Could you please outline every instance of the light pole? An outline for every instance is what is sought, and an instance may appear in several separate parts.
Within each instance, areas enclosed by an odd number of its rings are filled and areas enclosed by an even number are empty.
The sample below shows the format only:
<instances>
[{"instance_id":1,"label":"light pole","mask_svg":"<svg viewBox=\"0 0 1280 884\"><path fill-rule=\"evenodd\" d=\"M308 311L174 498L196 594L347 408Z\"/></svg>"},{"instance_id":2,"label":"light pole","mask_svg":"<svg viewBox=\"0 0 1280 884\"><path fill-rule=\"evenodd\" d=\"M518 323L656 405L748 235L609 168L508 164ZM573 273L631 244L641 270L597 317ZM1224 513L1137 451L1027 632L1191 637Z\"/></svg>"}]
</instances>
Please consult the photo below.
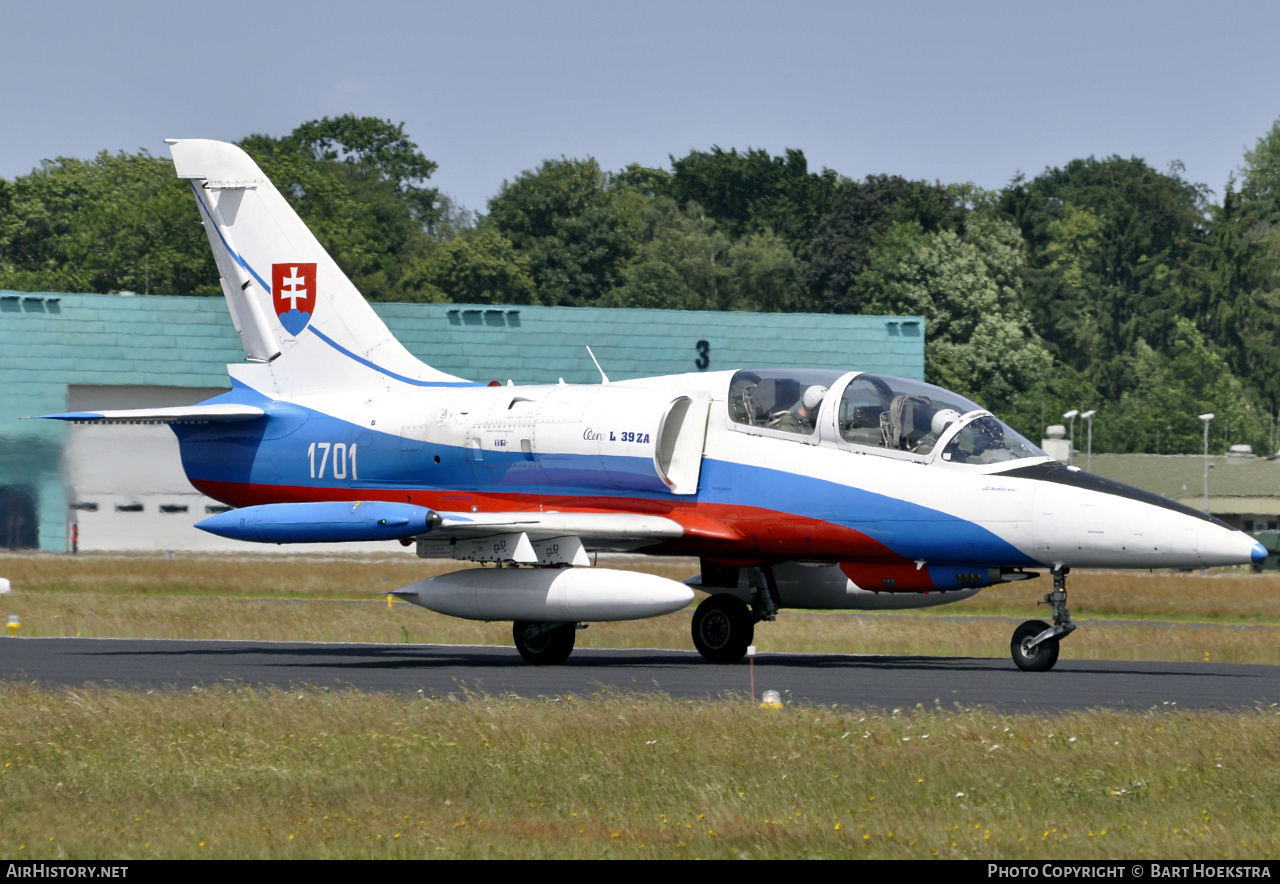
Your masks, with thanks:
<instances>
[{"instance_id":1,"label":"light pole","mask_svg":"<svg viewBox=\"0 0 1280 884\"><path fill-rule=\"evenodd\" d=\"M1074 454L1074 422L1079 413L1078 409L1072 409L1062 415L1064 419L1068 419L1070 423L1068 465L1070 465Z\"/></svg>"},{"instance_id":2,"label":"light pole","mask_svg":"<svg viewBox=\"0 0 1280 884\"><path fill-rule=\"evenodd\" d=\"M1209 470L1208 449L1209 425L1215 416L1213 412L1198 415L1198 419L1203 422L1204 426L1204 510L1206 514L1210 514L1209 489Z\"/></svg>"},{"instance_id":3,"label":"light pole","mask_svg":"<svg viewBox=\"0 0 1280 884\"><path fill-rule=\"evenodd\" d=\"M1086 471L1091 472L1092 431L1093 418L1097 410L1090 410L1081 414L1080 417L1088 421L1087 452L1088 450Z\"/></svg>"}]
</instances>

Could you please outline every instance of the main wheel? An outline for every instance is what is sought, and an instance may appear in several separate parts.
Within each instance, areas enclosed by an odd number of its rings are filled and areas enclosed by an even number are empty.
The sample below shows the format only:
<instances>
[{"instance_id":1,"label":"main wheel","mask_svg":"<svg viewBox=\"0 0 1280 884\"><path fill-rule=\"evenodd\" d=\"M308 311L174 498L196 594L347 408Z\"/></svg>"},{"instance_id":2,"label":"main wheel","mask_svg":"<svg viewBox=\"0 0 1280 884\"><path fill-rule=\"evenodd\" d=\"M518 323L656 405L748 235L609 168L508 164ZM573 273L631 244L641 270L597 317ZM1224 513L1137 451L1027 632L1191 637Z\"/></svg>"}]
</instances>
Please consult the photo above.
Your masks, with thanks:
<instances>
[{"instance_id":1,"label":"main wheel","mask_svg":"<svg viewBox=\"0 0 1280 884\"><path fill-rule=\"evenodd\" d=\"M733 663L739 661L745 654L754 637L754 626L748 606L735 596L722 592L705 599L696 609L692 622L692 638L697 649L704 658L713 663Z\"/></svg>"},{"instance_id":2,"label":"main wheel","mask_svg":"<svg viewBox=\"0 0 1280 884\"><path fill-rule=\"evenodd\" d=\"M569 657L574 647L576 638L576 626L572 623L567 623L545 631L538 631L543 624L525 621L514 621L513 626L513 637L515 645L520 654L527 662L537 665L554 665L562 663Z\"/></svg>"},{"instance_id":3,"label":"main wheel","mask_svg":"<svg viewBox=\"0 0 1280 884\"><path fill-rule=\"evenodd\" d=\"M1011 654L1016 665L1023 671L1047 671L1053 668L1058 659L1060 647L1058 638L1054 637L1047 639L1032 647L1026 643L1051 627L1048 623L1039 620L1025 621L1014 633L1011 642Z\"/></svg>"}]
</instances>

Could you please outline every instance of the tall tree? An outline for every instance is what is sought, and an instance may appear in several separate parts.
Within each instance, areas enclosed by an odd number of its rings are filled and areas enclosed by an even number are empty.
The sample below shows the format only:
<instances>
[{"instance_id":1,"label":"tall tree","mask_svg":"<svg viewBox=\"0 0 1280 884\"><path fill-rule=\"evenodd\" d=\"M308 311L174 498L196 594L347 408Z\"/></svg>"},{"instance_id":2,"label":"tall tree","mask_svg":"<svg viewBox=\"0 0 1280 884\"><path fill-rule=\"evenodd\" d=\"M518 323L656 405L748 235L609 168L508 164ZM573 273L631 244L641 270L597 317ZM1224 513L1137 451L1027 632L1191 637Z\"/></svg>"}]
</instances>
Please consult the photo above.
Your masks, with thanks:
<instances>
[{"instance_id":1,"label":"tall tree","mask_svg":"<svg viewBox=\"0 0 1280 884\"><path fill-rule=\"evenodd\" d=\"M429 226L439 219L438 190L425 186L427 181L438 168L438 164L424 156L404 132L404 123L393 124L388 120L346 114L339 117L306 122L295 129L287 138L299 151L307 153L317 160L327 162L339 161L359 169L377 180L391 183L420 223Z\"/></svg>"},{"instance_id":2,"label":"tall tree","mask_svg":"<svg viewBox=\"0 0 1280 884\"><path fill-rule=\"evenodd\" d=\"M1253 149L1245 151L1242 173L1241 196L1244 202L1254 204L1255 215L1275 220L1280 213L1280 119L1276 119L1269 131L1258 139Z\"/></svg>"},{"instance_id":3,"label":"tall tree","mask_svg":"<svg viewBox=\"0 0 1280 884\"><path fill-rule=\"evenodd\" d=\"M525 257L517 253L512 244L493 225L467 232L439 245L424 259L411 266L407 272L406 289L412 293L411 299L437 302L501 304L537 304L536 288Z\"/></svg>"},{"instance_id":4,"label":"tall tree","mask_svg":"<svg viewBox=\"0 0 1280 884\"><path fill-rule=\"evenodd\" d=\"M1183 267L1204 230L1205 188L1183 181L1176 168L1160 174L1140 159L1114 157L1073 161L1062 168L1049 169L1030 182L1018 179L1002 193L997 205L1018 224L1030 249L1025 281L1026 301L1035 325L1060 360L1080 371L1087 371L1108 397L1119 398L1131 377L1124 362L1140 339L1159 350L1171 345L1176 332L1176 319L1188 312L1187 293L1180 281Z\"/></svg>"},{"instance_id":5,"label":"tall tree","mask_svg":"<svg viewBox=\"0 0 1280 884\"><path fill-rule=\"evenodd\" d=\"M527 171L504 185L489 204L489 214L483 223L494 225L527 261L541 303L551 305L589 306L621 282L623 266L636 254L640 209L646 198L630 186L620 185L593 160L562 159L545 161L534 171Z\"/></svg>"},{"instance_id":6,"label":"tall tree","mask_svg":"<svg viewBox=\"0 0 1280 884\"><path fill-rule=\"evenodd\" d=\"M0 180L0 287L25 291L114 292L121 290L171 294L219 294L218 276L186 182L175 178L172 162L142 150L135 154L103 152L90 161L67 158L44 161L40 168L11 182Z\"/></svg>"},{"instance_id":7,"label":"tall tree","mask_svg":"<svg viewBox=\"0 0 1280 884\"><path fill-rule=\"evenodd\" d=\"M602 299L600 305L676 309L779 311L795 309L804 300L798 263L786 245L770 231L750 235L735 241L721 231L716 221L708 217L697 203L688 203L683 209L668 197L658 197L642 207L636 257L623 268L621 282Z\"/></svg>"},{"instance_id":8,"label":"tall tree","mask_svg":"<svg viewBox=\"0 0 1280 884\"><path fill-rule=\"evenodd\" d=\"M770 230L780 237L802 258L804 249L813 238L817 223L829 206L838 180L834 171L824 169L821 173L811 173L802 150L787 149L784 155L776 157L761 149L749 149L744 152L713 147L710 151L693 151L681 159L672 158L672 174L666 184L666 192L680 204L697 203L733 239Z\"/></svg>"},{"instance_id":9,"label":"tall tree","mask_svg":"<svg viewBox=\"0 0 1280 884\"><path fill-rule=\"evenodd\" d=\"M1175 321L1175 334L1168 355L1160 354L1140 341L1130 365L1133 383L1110 414L1101 443L1112 451L1156 451L1158 444L1160 453L1196 453L1202 450L1203 434L1197 414L1213 412L1217 432L1210 439L1212 451L1223 452L1228 445L1243 442L1265 451L1270 428L1264 414L1252 404L1240 380L1233 375L1226 361L1209 347L1191 319L1180 318Z\"/></svg>"},{"instance_id":10,"label":"tall tree","mask_svg":"<svg viewBox=\"0 0 1280 884\"><path fill-rule=\"evenodd\" d=\"M893 224L872 253L867 270L856 280L857 295L865 313L924 315L926 322L926 379L974 398L995 411L1043 382L1051 367L1051 357L1032 328L1019 296L1022 244L1015 227L996 219L972 217L966 221L964 238L949 229L927 234L917 222Z\"/></svg>"},{"instance_id":11,"label":"tall tree","mask_svg":"<svg viewBox=\"0 0 1280 884\"><path fill-rule=\"evenodd\" d=\"M820 309L840 313L859 312L860 306L853 292L854 280L867 268L869 256L880 238L893 224L915 222L924 231L961 230L966 210L946 187L889 175L871 175L863 181L842 180L836 187L828 211L819 219L811 242L805 251L809 256L804 268L804 279Z\"/></svg>"}]
</instances>

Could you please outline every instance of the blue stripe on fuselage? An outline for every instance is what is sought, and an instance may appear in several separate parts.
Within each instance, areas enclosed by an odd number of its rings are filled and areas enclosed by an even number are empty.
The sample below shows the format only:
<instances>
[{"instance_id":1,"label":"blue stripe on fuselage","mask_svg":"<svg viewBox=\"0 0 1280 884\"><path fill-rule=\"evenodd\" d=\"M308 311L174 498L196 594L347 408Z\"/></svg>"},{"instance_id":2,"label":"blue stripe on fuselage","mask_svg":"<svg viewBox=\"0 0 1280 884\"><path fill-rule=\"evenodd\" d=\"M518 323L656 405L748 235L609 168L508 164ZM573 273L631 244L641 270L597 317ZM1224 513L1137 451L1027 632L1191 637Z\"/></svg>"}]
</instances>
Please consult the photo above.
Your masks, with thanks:
<instances>
[{"instance_id":1,"label":"blue stripe on fuselage","mask_svg":"<svg viewBox=\"0 0 1280 884\"><path fill-rule=\"evenodd\" d=\"M703 462L700 484L700 498L711 502L755 506L844 526L873 538L906 559L930 561L981 562L989 565L1032 566L1039 564L1006 541L980 525L921 504L814 477L707 458Z\"/></svg>"},{"instance_id":2,"label":"blue stripe on fuselage","mask_svg":"<svg viewBox=\"0 0 1280 884\"><path fill-rule=\"evenodd\" d=\"M234 424L175 425L187 475L194 480L270 486L408 491L457 491L554 497L621 497L689 503L698 502L776 512L781 524L788 514L844 526L871 537L904 558L934 562L970 562L993 566L1035 566L1040 564L984 527L927 506L814 477L708 458L703 461L699 493L692 497L671 495L656 476L650 458L614 456L595 457L550 453L527 458L522 452L484 451L481 462L466 448L422 442L360 426L292 403L269 399L237 381L232 392L207 402L253 404L268 412L262 419ZM327 463L323 479L311 471L320 464L319 453L308 454L311 444L329 443L358 448L355 467L357 478L333 479L333 463Z\"/></svg>"}]
</instances>

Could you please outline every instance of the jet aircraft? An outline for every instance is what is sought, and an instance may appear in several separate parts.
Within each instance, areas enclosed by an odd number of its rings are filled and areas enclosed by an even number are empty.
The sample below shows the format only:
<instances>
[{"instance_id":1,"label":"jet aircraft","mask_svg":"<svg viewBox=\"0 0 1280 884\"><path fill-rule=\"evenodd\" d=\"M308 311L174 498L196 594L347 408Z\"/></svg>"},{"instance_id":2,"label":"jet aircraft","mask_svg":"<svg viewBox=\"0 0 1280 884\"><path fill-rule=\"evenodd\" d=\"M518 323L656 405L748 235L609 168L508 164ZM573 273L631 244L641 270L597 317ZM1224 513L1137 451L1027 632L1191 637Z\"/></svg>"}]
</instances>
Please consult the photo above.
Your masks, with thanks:
<instances>
[{"instance_id":1,"label":"jet aircraft","mask_svg":"<svg viewBox=\"0 0 1280 884\"><path fill-rule=\"evenodd\" d=\"M422 580L394 594L417 605L460 618L512 621L515 646L531 664L560 664L571 654L577 629L587 622L646 618L680 610L695 598L691 585L708 593L692 617L692 643L709 662L736 663L753 641L755 625L785 609L899 609L939 605L969 598L986 586L1052 573L1051 622L1029 619L1012 634L1011 655L1022 670L1050 670L1074 625L1067 606L1066 579L1070 568L1198 568L1259 562L1267 552L1251 538L1204 513L1057 462L979 405L936 385L857 371L748 368L622 381L585 385L487 386L443 373L419 361L398 342L252 159L235 145L206 140L169 140L177 175L190 183L247 361L229 366L232 392L189 407L66 413L44 417L85 422L154 421L172 425L187 475L197 490L237 508L201 521L196 527L225 537L267 543L387 540L416 545L418 556L495 564ZM591 567L596 550L699 557L702 573L684 584L653 575Z\"/></svg>"}]
</instances>

